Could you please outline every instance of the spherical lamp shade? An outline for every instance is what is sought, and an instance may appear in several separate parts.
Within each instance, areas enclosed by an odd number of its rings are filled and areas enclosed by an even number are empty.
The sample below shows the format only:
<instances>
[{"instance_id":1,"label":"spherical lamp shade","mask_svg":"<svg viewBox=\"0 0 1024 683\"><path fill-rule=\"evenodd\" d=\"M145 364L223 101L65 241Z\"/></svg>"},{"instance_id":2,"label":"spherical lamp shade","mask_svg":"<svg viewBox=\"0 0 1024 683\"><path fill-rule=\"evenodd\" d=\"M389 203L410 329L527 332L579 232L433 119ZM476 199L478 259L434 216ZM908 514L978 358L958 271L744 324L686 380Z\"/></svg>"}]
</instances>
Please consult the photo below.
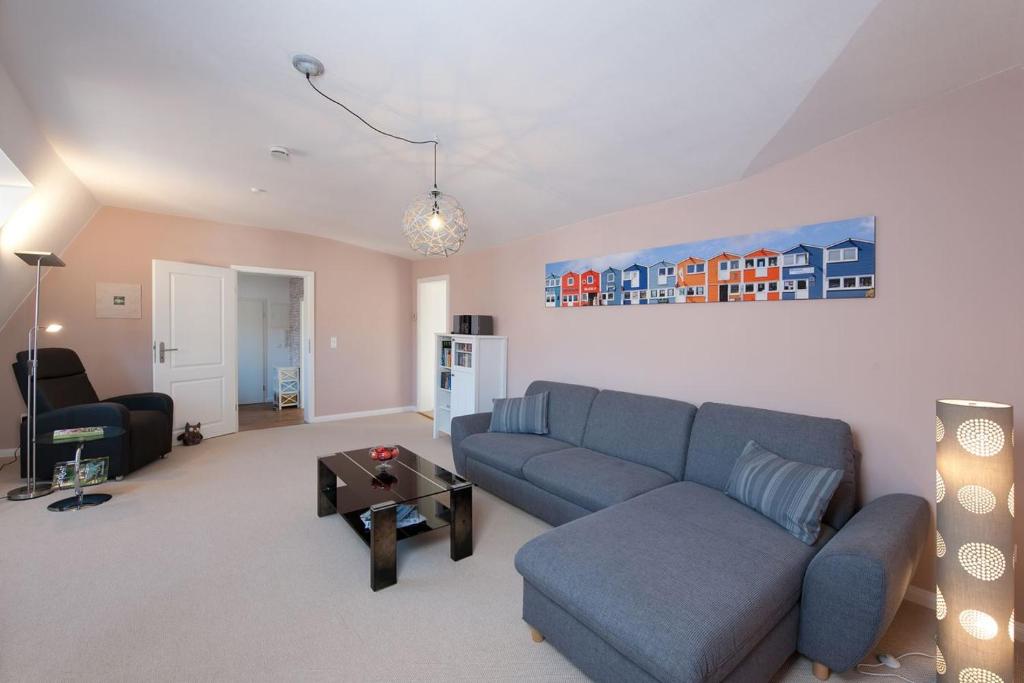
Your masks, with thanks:
<instances>
[{"instance_id":1,"label":"spherical lamp shade","mask_svg":"<svg viewBox=\"0 0 1024 683\"><path fill-rule=\"evenodd\" d=\"M464 211L459 203L453 196L442 193L435 188L423 196L413 201L406 210L403 220L403 232L409 244L415 251L428 256L449 256L459 251L468 236L468 227Z\"/></svg>"},{"instance_id":2,"label":"spherical lamp shade","mask_svg":"<svg viewBox=\"0 0 1024 683\"><path fill-rule=\"evenodd\" d=\"M1013 409L1009 405L977 401L941 400L937 402L936 434L937 448L937 483L936 508L937 530L937 644L940 654L936 666L938 681L962 683L1012 683L1014 658L1012 630L1014 598L1013 570Z\"/></svg>"}]
</instances>

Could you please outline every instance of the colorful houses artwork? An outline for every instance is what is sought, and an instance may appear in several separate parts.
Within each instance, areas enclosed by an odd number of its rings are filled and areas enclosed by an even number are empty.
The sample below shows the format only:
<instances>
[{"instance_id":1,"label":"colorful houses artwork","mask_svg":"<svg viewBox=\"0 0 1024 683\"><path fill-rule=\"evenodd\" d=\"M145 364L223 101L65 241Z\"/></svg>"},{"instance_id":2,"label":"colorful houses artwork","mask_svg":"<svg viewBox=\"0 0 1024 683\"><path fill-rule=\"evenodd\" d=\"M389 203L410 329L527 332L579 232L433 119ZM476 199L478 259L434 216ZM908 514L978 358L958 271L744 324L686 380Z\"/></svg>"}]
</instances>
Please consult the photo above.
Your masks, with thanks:
<instances>
[{"instance_id":1,"label":"colorful houses artwork","mask_svg":"<svg viewBox=\"0 0 1024 683\"><path fill-rule=\"evenodd\" d=\"M601 273L601 292L599 300L599 305L618 305L622 303L622 286L621 281L622 275L622 271L616 268L608 267Z\"/></svg>"},{"instance_id":2,"label":"colorful houses artwork","mask_svg":"<svg viewBox=\"0 0 1024 683\"><path fill-rule=\"evenodd\" d=\"M745 255L742 275L743 289L743 301L780 300L780 279L779 252L763 248Z\"/></svg>"},{"instance_id":3,"label":"colorful houses artwork","mask_svg":"<svg viewBox=\"0 0 1024 683\"><path fill-rule=\"evenodd\" d=\"M546 276L545 291L545 305L548 307L559 307L561 294L561 279L558 275L549 272Z\"/></svg>"},{"instance_id":4,"label":"colorful houses artwork","mask_svg":"<svg viewBox=\"0 0 1024 683\"><path fill-rule=\"evenodd\" d=\"M723 302L873 298L875 294L875 217L867 216L748 235L681 244L597 258L549 263L545 272L545 307L568 307Z\"/></svg>"},{"instance_id":5,"label":"colorful houses artwork","mask_svg":"<svg viewBox=\"0 0 1024 683\"><path fill-rule=\"evenodd\" d=\"M707 284L706 271L707 262L701 258L690 256L677 264L677 302L690 303L706 303L706 288Z\"/></svg>"},{"instance_id":6,"label":"colorful houses artwork","mask_svg":"<svg viewBox=\"0 0 1024 683\"><path fill-rule=\"evenodd\" d=\"M591 305L598 305L598 296L600 292L600 273L592 269L580 273L580 305L588 306Z\"/></svg>"},{"instance_id":7,"label":"colorful houses artwork","mask_svg":"<svg viewBox=\"0 0 1024 683\"><path fill-rule=\"evenodd\" d=\"M561 307L575 307L579 306L580 296L580 282L579 273L571 271L564 273L561 277Z\"/></svg>"},{"instance_id":8,"label":"colorful houses artwork","mask_svg":"<svg viewBox=\"0 0 1024 683\"><path fill-rule=\"evenodd\" d=\"M722 252L709 259L707 263L708 275L707 289L709 302L719 302L738 301L742 300L741 287L742 278L741 257L736 254L728 252Z\"/></svg>"},{"instance_id":9,"label":"colorful houses artwork","mask_svg":"<svg viewBox=\"0 0 1024 683\"><path fill-rule=\"evenodd\" d=\"M677 278L676 273L676 265L663 260L648 267L648 287L647 304L664 303L675 303Z\"/></svg>"},{"instance_id":10,"label":"colorful houses artwork","mask_svg":"<svg viewBox=\"0 0 1024 683\"><path fill-rule=\"evenodd\" d=\"M824 276L823 263L823 248L818 246L802 244L798 244L782 254L782 296L783 300L816 299L822 298L822 292Z\"/></svg>"},{"instance_id":11,"label":"colorful houses artwork","mask_svg":"<svg viewBox=\"0 0 1024 683\"><path fill-rule=\"evenodd\" d=\"M635 263L621 271L622 277L622 290L621 303L624 305L630 305L645 304L647 295L648 269Z\"/></svg>"},{"instance_id":12,"label":"colorful houses artwork","mask_svg":"<svg viewBox=\"0 0 1024 683\"><path fill-rule=\"evenodd\" d=\"M875 255L875 247L874 240L847 238L825 248L825 298L860 298L874 295Z\"/></svg>"}]
</instances>

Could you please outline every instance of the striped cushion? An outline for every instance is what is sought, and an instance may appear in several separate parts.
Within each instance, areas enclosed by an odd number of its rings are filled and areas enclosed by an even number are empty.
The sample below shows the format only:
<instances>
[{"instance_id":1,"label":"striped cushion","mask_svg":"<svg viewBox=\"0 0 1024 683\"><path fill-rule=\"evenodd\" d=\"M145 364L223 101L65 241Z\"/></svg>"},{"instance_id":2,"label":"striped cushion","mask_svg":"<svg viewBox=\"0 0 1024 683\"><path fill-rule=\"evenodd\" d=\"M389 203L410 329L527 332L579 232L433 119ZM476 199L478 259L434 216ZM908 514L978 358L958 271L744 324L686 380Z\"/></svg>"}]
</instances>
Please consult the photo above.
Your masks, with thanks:
<instances>
[{"instance_id":1,"label":"striped cushion","mask_svg":"<svg viewBox=\"0 0 1024 683\"><path fill-rule=\"evenodd\" d=\"M522 398L500 399L494 399L492 415L489 432L547 434L548 430L547 417L548 391L543 393L528 395Z\"/></svg>"},{"instance_id":2,"label":"striped cushion","mask_svg":"<svg viewBox=\"0 0 1024 683\"><path fill-rule=\"evenodd\" d=\"M843 476L842 470L812 465L785 459L750 440L732 469L726 489L727 495L754 509L782 526L798 539L809 545L814 544L818 538L821 519Z\"/></svg>"}]
</instances>

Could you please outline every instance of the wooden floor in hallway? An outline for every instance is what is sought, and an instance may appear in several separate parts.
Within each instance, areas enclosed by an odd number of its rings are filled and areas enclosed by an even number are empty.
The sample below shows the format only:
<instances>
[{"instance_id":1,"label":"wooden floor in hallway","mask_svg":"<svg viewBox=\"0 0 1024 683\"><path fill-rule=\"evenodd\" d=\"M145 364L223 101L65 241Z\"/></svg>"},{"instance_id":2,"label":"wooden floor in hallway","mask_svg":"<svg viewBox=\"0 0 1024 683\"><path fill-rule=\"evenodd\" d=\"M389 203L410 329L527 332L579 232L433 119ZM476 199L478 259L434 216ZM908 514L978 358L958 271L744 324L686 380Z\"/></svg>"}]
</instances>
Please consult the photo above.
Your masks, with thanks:
<instances>
[{"instance_id":1,"label":"wooden floor in hallway","mask_svg":"<svg viewBox=\"0 0 1024 683\"><path fill-rule=\"evenodd\" d=\"M281 410L275 410L273 403L258 403L258 404L239 405L239 432L303 424L304 420L303 410L296 407L285 408Z\"/></svg>"}]
</instances>

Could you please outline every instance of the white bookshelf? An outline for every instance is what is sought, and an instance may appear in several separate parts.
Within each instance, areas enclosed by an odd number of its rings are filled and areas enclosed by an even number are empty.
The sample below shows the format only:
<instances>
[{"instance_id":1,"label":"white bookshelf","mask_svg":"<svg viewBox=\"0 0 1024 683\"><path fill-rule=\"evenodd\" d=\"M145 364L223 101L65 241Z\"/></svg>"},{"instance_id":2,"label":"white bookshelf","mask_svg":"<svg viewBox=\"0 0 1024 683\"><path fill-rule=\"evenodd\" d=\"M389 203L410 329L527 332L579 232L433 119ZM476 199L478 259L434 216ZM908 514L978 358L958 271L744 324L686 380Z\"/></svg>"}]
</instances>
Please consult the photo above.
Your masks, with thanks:
<instances>
[{"instance_id":1,"label":"white bookshelf","mask_svg":"<svg viewBox=\"0 0 1024 683\"><path fill-rule=\"evenodd\" d=\"M493 399L506 397L507 369L507 337L447 334L438 333L435 337L434 428L433 435L436 439L440 433L450 434L452 418L463 415L491 411Z\"/></svg>"}]
</instances>

